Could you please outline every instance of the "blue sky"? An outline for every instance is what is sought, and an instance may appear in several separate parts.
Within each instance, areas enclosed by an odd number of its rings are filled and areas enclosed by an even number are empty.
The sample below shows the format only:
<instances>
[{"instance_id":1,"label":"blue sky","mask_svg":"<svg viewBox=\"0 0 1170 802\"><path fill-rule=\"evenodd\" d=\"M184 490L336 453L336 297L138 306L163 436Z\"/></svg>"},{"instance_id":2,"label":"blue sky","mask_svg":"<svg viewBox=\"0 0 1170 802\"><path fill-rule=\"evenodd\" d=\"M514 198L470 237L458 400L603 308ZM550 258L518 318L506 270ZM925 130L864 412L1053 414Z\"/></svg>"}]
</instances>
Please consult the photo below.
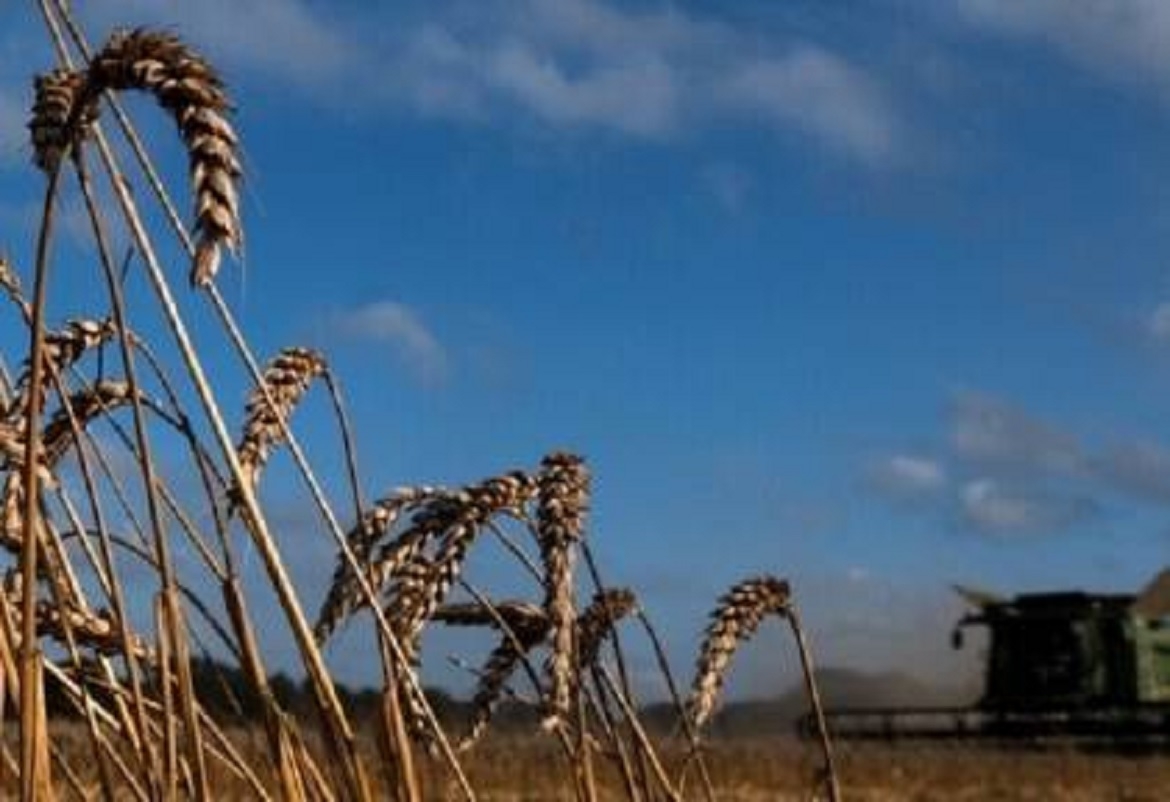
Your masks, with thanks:
<instances>
[{"instance_id":1,"label":"blue sky","mask_svg":"<svg viewBox=\"0 0 1170 802\"><path fill-rule=\"evenodd\" d=\"M597 476L592 538L616 580L636 585L685 660L712 599L731 581L764 569L793 579L824 662L939 676L971 671L970 655L949 655L950 581L1009 591L1072 587L1133 590L1163 564L1170 539L1170 161L1170 5L1153 0L867 0L856 2L620 2L548 0L362 4L270 0L179 2L86 2L83 17L95 38L117 23L167 24L210 55L230 80L247 158L246 259L219 280L261 352L304 341L323 347L341 377L357 423L369 494L400 483L472 481L565 446L586 454ZM22 131L29 73L51 62L31 5L6 5L0 18L0 244L27 266L37 188ZM330 553L315 531L295 566L313 606ZM295 521L304 508L277 468L269 494ZM766 688L767 646L747 656L742 686ZM353 677L365 676L359 647L340 644L333 658ZM331 433L305 410L306 438L331 455ZM62 316L83 299L84 280L63 287ZM245 391L223 363L227 399ZM84 245L66 243L62 259L83 262ZM171 129L156 120L147 126L165 144Z\"/></svg>"}]
</instances>

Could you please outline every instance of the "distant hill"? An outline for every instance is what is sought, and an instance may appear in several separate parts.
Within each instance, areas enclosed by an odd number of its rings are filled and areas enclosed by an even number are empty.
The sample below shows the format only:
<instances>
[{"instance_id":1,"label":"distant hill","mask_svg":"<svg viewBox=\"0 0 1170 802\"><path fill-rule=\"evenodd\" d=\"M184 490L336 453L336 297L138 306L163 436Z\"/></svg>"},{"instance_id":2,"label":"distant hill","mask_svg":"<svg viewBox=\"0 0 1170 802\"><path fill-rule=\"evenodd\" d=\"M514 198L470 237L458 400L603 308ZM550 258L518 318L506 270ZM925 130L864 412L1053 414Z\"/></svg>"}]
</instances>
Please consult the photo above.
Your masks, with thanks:
<instances>
[{"instance_id":1,"label":"distant hill","mask_svg":"<svg viewBox=\"0 0 1170 802\"><path fill-rule=\"evenodd\" d=\"M825 708L871 708L907 706L963 705L973 703L978 694L976 690L929 684L898 672L873 674L845 668L824 668L817 671L818 685ZM749 736L790 732L795 721L810 709L803 684L799 682L777 698L764 700L735 701L727 704L720 709L708 729L712 735L729 736ZM655 719L660 723L663 710L655 710Z\"/></svg>"}]
</instances>

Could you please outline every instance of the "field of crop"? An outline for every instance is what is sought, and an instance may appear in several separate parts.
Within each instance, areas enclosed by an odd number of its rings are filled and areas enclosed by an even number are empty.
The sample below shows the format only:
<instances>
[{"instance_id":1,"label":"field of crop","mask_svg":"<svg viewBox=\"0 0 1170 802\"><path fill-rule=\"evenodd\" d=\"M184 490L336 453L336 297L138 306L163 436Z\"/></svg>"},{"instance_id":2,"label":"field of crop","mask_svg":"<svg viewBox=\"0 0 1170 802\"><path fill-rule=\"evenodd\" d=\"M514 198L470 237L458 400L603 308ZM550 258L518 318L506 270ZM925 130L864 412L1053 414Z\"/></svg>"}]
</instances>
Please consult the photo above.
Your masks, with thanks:
<instances>
[{"instance_id":1,"label":"field of crop","mask_svg":"<svg viewBox=\"0 0 1170 802\"><path fill-rule=\"evenodd\" d=\"M1170 780L1170 757L1164 754L1139 757L1060 751L1004 751L969 747L905 745L839 746L842 797L870 802L891 802L895 800L1020 801L1039 802L1048 800L1153 802L1164 799ZM767 800L810 800L811 779L819 767L814 755L804 746L780 738L774 739L732 739L711 745L709 763L717 799L732 802L753 802ZM541 749L532 742L493 743L469 762L469 769L484 799L504 800L545 799L572 799L571 792L560 789L557 774L551 767L556 755L546 754L546 760L537 759Z\"/></svg>"},{"instance_id":2,"label":"field of crop","mask_svg":"<svg viewBox=\"0 0 1170 802\"><path fill-rule=\"evenodd\" d=\"M1163 799L1170 784L1170 756L1163 754L1131 756L1058 750L1003 750L965 746L841 745L838 753L843 797L868 802L922 801L1001 802L1155 802ZM712 742L708 747L715 798L723 802L810 800L810 779L819 766L806 746L785 738L735 738ZM572 788L565 784L564 756L546 740L533 737L488 737L464 764L480 800L499 802L576 799ZM461 799L460 793L440 765L421 765L421 784L426 799ZM599 765L598 790L602 799L624 797L620 775ZM255 752L258 763L266 763L263 733L232 733L245 752ZM85 751L86 733L72 724L57 736L64 749ZM251 799L254 795L242 784L224 776L219 799ZM3 785L6 798L17 791L12 774L8 774ZM93 771L81 770L78 780L96 787ZM384 793L378 772L374 772L375 794ZM370 744L370 765L378 765Z\"/></svg>"},{"instance_id":3,"label":"field of crop","mask_svg":"<svg viewBox=\"0 0 1170 802\"><path fill-rule=\"evenodd\" d=\"M583 457L560 450L485 479L449 486L368 487L354 452L360 421L350 421L338 378L324 353L293 345L261 359L215 284L224 258L242 248L240 140L230 121L234 105L216 68L173 33L128 28L94 44L76 24L66 0L39 0L57 64L37 77L28 127L44 193L31 265L0 258L0 285L18 344L0 364L0 545L9 557L0 596L0 780L5 798L376 800L821 799L1154 800L1170 782L1167 760L1067 753L844 746L814 740L707 738L734 655L762 625L781 625L801 666L808 710L821 713L813 658L789 584L764 568L717 599L688 678L676 678L638 590L606 584L606 541L590 529L591 472ZM287 570L290 541L265 497L266 470L279 459L316 513L315 531L337 554L325 598L306 598ZM490 635L494 647L464 656L478 684L464 716L444 721L425 691L424 638L439 627L471 629ZM91 242L91 296L82 308L62 309L54 290L54 237L65 192L81 207ZM194 199L188 224L120 100L122 93L142 94L174 123L187 156L187 182L175 194ZM382 683L364 697L361 720L340 691L325 648L342 625L363 642ZM624 656L632 640L655 659L666 713L645 721ZM311 460L292 427L296 412L308 395L321 395L334 452ZM524 591L495 589L468 568L471 551L486 551L525 578ZM531 724L520 738L498 725L503 707L525 709ZM281 669L304 679L295 689L260 645L284 635ZM217 387L231 369L234 383L251 387L245 405ZM278 602L279 614L261 620L254 612L259 593ZM263 587L243 580L243 554L254 556ZM128 231L129 253L113 252L110 225Z\"/></svg>"}]
</instances>

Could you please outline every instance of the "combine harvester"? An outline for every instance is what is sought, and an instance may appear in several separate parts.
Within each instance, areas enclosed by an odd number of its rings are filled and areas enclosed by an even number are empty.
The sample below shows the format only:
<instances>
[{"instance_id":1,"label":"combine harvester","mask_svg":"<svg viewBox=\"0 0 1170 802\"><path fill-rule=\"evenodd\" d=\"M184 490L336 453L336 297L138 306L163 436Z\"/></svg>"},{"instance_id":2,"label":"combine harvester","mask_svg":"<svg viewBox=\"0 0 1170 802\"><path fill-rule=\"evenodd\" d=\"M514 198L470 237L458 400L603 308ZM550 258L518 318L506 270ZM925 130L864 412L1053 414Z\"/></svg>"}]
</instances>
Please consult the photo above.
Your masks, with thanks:
<instances>
[{"instance_id":1,"label":"combine harvester","mask_svg":"<svg viewBox=\"0 0 1170 802\"><path fill-rule=\"evenodd\" d=\"M839 739L954 739L1083 743L1087 744L1149 746L1170 745L1170 570L1165 570L1138 594L1094 594L1079 592L1025 594L1009 599L964 587L955 588L970 607L953 632L954 648L963 648L965 629L986 626L988 635L984 694L972 707L930 707L831 709L825 713L830 734ZM811 734L812 720L801 721L802 734Z\"/></svg>"}]
</instances>

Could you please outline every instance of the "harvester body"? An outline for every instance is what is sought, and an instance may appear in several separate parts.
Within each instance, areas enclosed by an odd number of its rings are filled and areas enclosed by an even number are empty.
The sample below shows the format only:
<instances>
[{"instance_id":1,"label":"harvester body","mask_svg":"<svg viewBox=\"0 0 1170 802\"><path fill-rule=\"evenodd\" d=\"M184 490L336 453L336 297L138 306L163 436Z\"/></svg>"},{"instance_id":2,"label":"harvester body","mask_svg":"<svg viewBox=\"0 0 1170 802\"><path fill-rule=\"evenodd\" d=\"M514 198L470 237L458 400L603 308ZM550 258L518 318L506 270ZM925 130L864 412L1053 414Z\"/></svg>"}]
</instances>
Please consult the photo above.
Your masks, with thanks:
<instances>
[{"instance_id":1,"label":"harvester body","mask_svg":"<svg viewBox=\"0 0 1170 802\"><path fill-rule=\"evenodd\" d=\"M969 608L956 627L952 641L961 649L967 628L986 627L987 639L984 691L977 704L967 707L856 709L828 710L828 728L840 738L920 738L1075 739L1096 741L1153 743L1170 742L1170 574L1167 570L1139 594L1092 594L1077 591L1020 595L1009 599L957 586Z\"/></svg>"},{"instance_id":2,"label":"harvester body","mask_svg":"<svg viewBox=\"0 0 1170 802\"><path fill-rule=\"evenodd\" d=\"M988 710L1011 710L1106 707L1170 702L1170 621L1161 618L1149 619L1133 612L1134 595L1097 595L1078 592L1022 595L1008 601L990 603L962 618L959 626L986 625L991 632L986 671L985 692L979 706Z\"/></svg>"}]
</instances>

